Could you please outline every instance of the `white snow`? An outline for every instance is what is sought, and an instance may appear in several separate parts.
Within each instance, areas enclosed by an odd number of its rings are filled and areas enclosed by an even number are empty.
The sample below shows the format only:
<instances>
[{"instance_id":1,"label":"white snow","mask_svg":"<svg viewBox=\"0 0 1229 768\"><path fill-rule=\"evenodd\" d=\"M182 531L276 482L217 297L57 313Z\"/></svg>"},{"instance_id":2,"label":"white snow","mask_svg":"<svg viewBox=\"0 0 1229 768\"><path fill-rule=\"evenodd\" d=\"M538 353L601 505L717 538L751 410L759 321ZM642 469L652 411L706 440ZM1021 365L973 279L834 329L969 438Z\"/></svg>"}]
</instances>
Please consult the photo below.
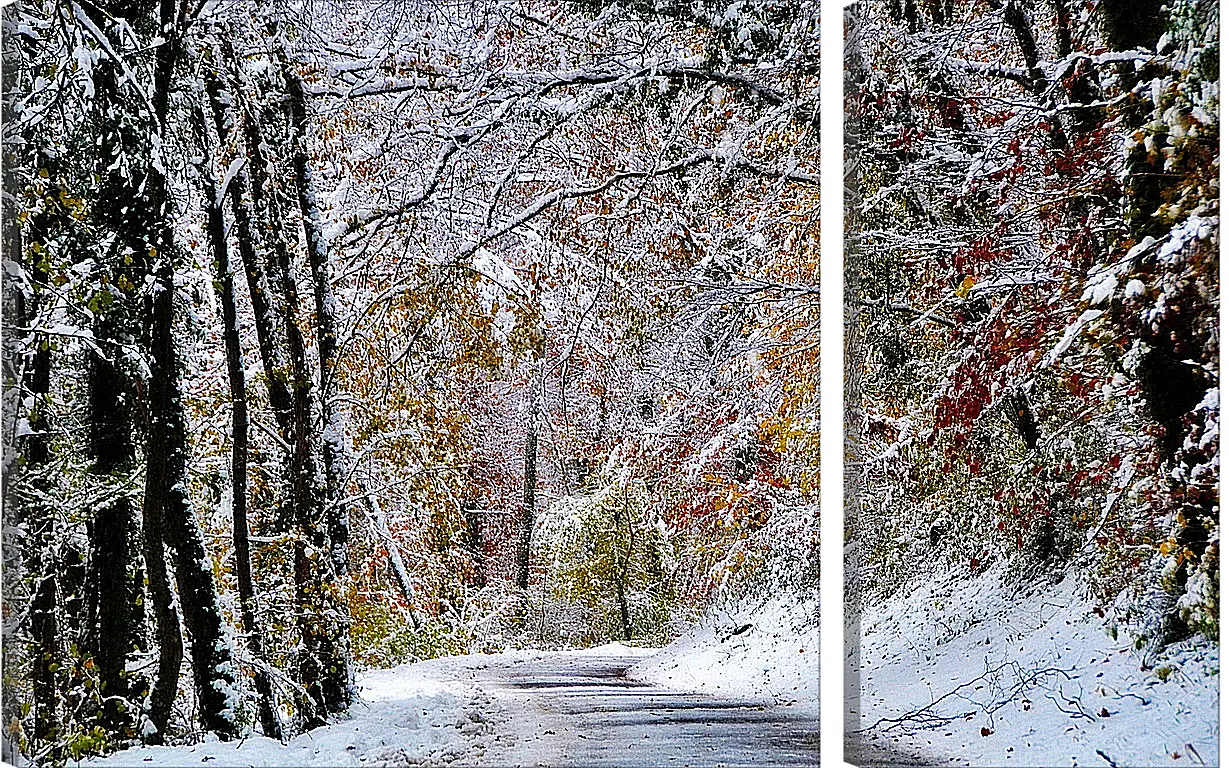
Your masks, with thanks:
<instances>
[{"instance_id":1,"label":"white snow","mask_svg":"<svg viewBox=\"0 0 1229 768\"><path fill-rule=\"evenodd\" d=\"M84 766L175 766L205 764L216 766L380 766L471 764L556 764L563 759L564 733L573 724L564 713L548 711L508 682L522 670L532 670L535 662L557 663L569 659L643 657L629 675L675 691L693 691L776 704L802 717L818 718L818 627L815 598L800 602L796 596L782 593L710 612L693 630L664 649L630 647L617 642L574 651L509 650L502 653L446 657L358 675L361 701L352 707L349 717L281 743L256 734L232 743L209 739L193 745L131 748L106 757L83 761Z\"/></svg>"},{"instance_id":2,"label":"white snow","mask_svg":"<svg viewBox=\"0 0 1229 768\"><path fill-rule=\"evenodd\" d=\"M560 656L649 656L658 650L610 643L593 648L569 651L508 650L502 653L443 657L384 670L373 670L357 675L361 700L351 708L350 717L295 737L284 744L255 733L239 741L219 742L215 737L194 745L131 748L103 757L82 761L82 765L95 767L208 765L215 766L382 766L472 764L480 761L487 750L498 746L502 751L522 741L527 758L551 757L551 744L534 742L541 739L538 723L520 722L511 713L514 709L524 715L525 699L494 684L490 670L501 670Z\"/></svg>"},{"instance_id":3,"label":"white snow","mask_svg":"<svg viewBox=\"0 0 1229 768\"><path fill-rule=\"evenodd\" d=\"M859 716L868 740L962 766L1140 766L1213 764L1218 748L1218 649L1201 640L1185 641L1170 647L1161 658L1138 651L1125 631L1114 638L1072 575L1056 585L1034 576L1031 591L1017 591L1003 582L1002 569L950 578L943 584L936 579L876 602L861 616L861 709Z\"/></svg>"},{"instance_id":4,"label":"white snow","mask_svg":"<svg viewBox=\"0 0 1229 768\"><path fill-rule=\"evenodd\" d=\"M819 676L819 626L815 618L817 611L816 598L802 599L786 592L780 592L762 601L747 600L723 610L712 610L691 630L662 650L631 668L629 676L668 688L698 691L726 697L759 699L798 708L806 715L818 716Z\"/></svg>"},{"instance_id":5,"label":"white snow","mask_svg":"<svg viewBox=\"0 0 1229 768\"><path fill-rule=\"evenodd\" d=\"M1081 300L1095 306L1111 299L1118 286L1118 276L1115 269L1103 269L1090 278Z\"/></svg>"},{"instance_id":6,"label":"white snow","mask_svg":"<svg viewBox=\"0 0 1229 768\"><path fill-rule=\"evenodd\" d=\"M1045 356L1039 367L1044 368L1050 365L1064 354L1072 345L1081 333L1088 325L1102 316L1105 311L1090 309L1084 311L1079 318L1065 329L1063 337L1059 341Z\"/></svg>"},{"instance_id":7,"label":"white snow","mask_svg":"<svg viewBox=\"0 0 1229 768\"><path fill-rule=\"evenodd\" d=\"M503 715L489 694L471 684L435 679L424 664L408 664L393 669L368 672L358 677L362 700L351 708L351 718L299 735L285 744L256 734L240 741L220 742L214 738L189 746L130 748L104 758L82 761L85 766L179 766L198 763L214 766L367 766L420 764L445 765L458 760L471 764Z\"/></svg>"}]
</instances>

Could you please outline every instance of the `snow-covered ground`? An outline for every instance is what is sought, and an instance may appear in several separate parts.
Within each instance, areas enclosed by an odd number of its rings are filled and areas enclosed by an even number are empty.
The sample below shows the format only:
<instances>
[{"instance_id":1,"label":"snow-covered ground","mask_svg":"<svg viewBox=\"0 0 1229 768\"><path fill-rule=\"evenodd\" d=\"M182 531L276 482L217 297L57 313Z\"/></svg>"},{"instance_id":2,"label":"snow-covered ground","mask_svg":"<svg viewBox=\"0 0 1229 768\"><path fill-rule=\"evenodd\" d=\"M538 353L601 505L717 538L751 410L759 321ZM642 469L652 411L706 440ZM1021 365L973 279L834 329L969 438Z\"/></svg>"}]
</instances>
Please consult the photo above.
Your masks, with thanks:
<instances>
[{"instance_id":1,"label":"snow-covered ground","mask_svg":"<svg viewBox=\"0 0 1229 768\"><path fill-rule=\"evenodd\" d=\"M799 604L796 599L781 595L762 603L711 613L688 634L663 649L634 648L616 642L585 650L567 652L523 650L440 658L359 675L361 701L352 708L350 718L296 737L285 744L254 734L238 742L207 741L190 746L134 748L82 763L91 767L212 765L219 766L383 766L470 764L566 764L567 732L575 729L567 714L543 707L534 694L520 689L517 683L536 680L544 669L577 669L575 680L565 675L558 680L583 684L590 664L620 658L624 666L641 658L628 675L658 686L650 691L696 691L730 698L759 700L778 705L783 716L800 721L818 717L818 632L814 602Z\"/></svg>"},{"instance_id":2,"label":"snow-covered ground","mask_svg":"<svg viewBox=\"0 0 1229 768\"><path fill-rule=\"evenodd\" d=\"M779 593L763 602L747 601L727 609L710 612L693 628L661 651L632 667L628 676L668 688L699 691L721 696L763 699L818 714L819 680L819 626L816 620L816 599L801 601L793 594Z\"/></svg>"},{"instance_id":3,"label":"snow-covered ground","mask_svg":"<svg viewBox=\"0 0 1229 768\"><path fill-rule=\"evenodd\" d=\"M383 766L471 764L480 763L487 750L504 742L530 743L539 724L511 714L518 698L491 688L489 670L506 670L551 657L559 652L516 650L501 653L447 657L359 674L360 701L352 707L349 718L295 737L284 744L256 734L234 742L218 742L214 737L193 745L130 748L102 758L81 761L83 766L118 768L122 766L178 766L204 764L215 766ZM574 655L644 656L655 650L630 648L616 642L596 648L569 652Z\"/></svg>"},{"instance_id":4,"label":"snow-covered ground","mask_svg":"<svg viewBox=\"0 0 1229 768\"><path fill-rule=\"evenodd\" d=\"M191 746L130 748L104 758L82 761L84 766L177 766L206 764L216 766L325 766L440 765L458 761L472 763L495 732L503 716L488 693L473 684L440 682L418 674L411 664L392 669L368 672L358 678L363 699L351 709L352 718L322 727L282 743L256 734L239 741L220 742L213 738Z\"/></svg>"},{"instance_id":5,"label":"snow-covered ground","mask_svg":"<svg viewBox=\"0 0 1229 768\"><path fill-rule=\"evenodd\" d=\"M1200 640L1173 645L1163 657L1144 660L1125 632L1114 640L1073 577L1021 593L1004 584L999 571L920 586L875 606L861 616L861 721L869 741L954 764L981 766L1144 766L1215 765L1218 752L1218 648Z\"/></svg>"}]
</instances>

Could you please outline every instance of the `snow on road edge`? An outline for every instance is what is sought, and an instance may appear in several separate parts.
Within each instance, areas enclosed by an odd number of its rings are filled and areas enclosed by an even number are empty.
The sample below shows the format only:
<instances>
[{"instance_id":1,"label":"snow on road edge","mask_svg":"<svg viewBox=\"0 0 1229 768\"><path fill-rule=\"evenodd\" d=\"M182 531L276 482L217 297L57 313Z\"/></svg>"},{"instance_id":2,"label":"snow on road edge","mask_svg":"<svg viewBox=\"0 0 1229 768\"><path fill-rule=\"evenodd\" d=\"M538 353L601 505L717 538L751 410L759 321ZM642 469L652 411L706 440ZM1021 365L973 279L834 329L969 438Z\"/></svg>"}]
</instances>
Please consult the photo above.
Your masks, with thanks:
<instances>
[{"instance_id":1,"label":"snow on road edge","mask_svg":"<svg viewBox=\"0 0 1229 768\"><path fill-rule=\"evenodd\" d=\"M447 683L423 677L408 664L394 669L369 672L359 676L362 699L351 708L351 717L297 736L284 744L257 734L238 741L222 742L213 737L194 745L129 748L105 757L83 761L81 765L114 768L121 766L178 766L206 764L212 766L300 766L445 765L458 761L472 763L482 754L484 745L502 725L503 717L490 695L475 685Z\"/></svg>"},{"instance_id":2,"label":"snow on road edge","mask_svg":"<svg viewBox=\"0 0 1229 768\"><path fill-rule=\"evenodd\" d=\"M726 697L758 699L797 708L800 715L818 717L819 677L819 626L817 620L817 599L800 599L795 595L783 592L759 601L749 601L710 611L695 627L654 655L629 669L630 677L672 689L698 691Z\"/></svg>"},{"instance_id":3,"label":"snow on road edge","mask_svg":"<svg viewBox=\"0 0 1229 768\"><path fill-rule=\"evenodd\" d=\"M555 651L511 650L501 653L444 657L383 670L372 670L358 675L361 700L351 707L350 718L304 733L284 743L255 734L239 741L221 742L212 737L193 745L128 748L108 756L82 761L82 765L100 768L127 766L165 767L204 764L219 767L258 767L413 765L481 764L486 751L532 757L534 763L551 758L551 744L540 743L541 732L548 730L533 718L525 718L526 697L484 686L484 671L493 666L526 663L559 654ZM651 655L656 649L637 648L612 643L567 654L634 657ZM511 717L512 709L519 710L520 719ZM535 712L539 720L550 713Z\"/></svg>"}]
</instances>

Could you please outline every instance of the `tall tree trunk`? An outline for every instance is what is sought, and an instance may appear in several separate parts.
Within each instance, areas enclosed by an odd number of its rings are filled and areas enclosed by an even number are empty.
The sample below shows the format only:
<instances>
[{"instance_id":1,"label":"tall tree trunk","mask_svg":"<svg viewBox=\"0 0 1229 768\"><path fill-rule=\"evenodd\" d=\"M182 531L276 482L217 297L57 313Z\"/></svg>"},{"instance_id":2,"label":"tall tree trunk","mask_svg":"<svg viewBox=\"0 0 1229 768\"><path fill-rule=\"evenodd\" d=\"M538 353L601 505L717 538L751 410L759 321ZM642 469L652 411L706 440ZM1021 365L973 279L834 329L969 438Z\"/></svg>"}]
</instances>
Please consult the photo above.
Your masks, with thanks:
<instances>
[{"instance_id":1,"label":"tall tree trunk","mask_svg":"<svg viewBox=\"0 0 1229 768\"><path fill-rule=\"evenodd\" d=\"M632 628L627 594L631 565L632 554L635 542L633 526L628 501L626 486L624 492L623 503L614 507L614 524L615 536L612 555L616 558L615 581L616 600L619 608L623 640L632 641ZM624 538L624 546L621 556L619 552L619 538ZM626 536L622 536L624 524L626 527Z\"/></svg>"},{"instance_id":2,"label":"tall tree trunk","mask_svg":"<svg viewBox=\"0 0 1229 768\"><path fill-rule=\"evenodd\" d=\"M195 114L202 161L198 167L207 204L208 219L207 230L214 258L216 291L222 311L223 335L232 409L231 481L232 535L235 557L235 573L238 584L241 621L245 640L255 664L254 680L258 696L258 715L264 735L281 741L283 737L271 680L264 655L262 638L256 619L256 599L251 564L247 509L248 409L240 332L236 306L234 280L230 260L221 196L216 188L203 108L198 105Z\"/></svg>"},{"instance_id":3,"label":"tall tree trunk","mask_svg":"<svg viewBox=\"0 0 1229 768\"><path fill-rule=\"evenodd\" d=\"M472 572L471 584L480 590L486 586L486 561L484 547L485 514L478 499L471 496L465 503L463 509L465 524L465 545L470 555ZM471 483L474 478L471 472Z\"/></svg>"},{"instance_id":4,"label":"tall tree trunk","mask_svg":"<svg viewBox=\"0 0 1229 768\"><path fill-rule=\"evenodd\" d=\"M257 246L261 241L253 199L257 194L246 164L237 170L227 191L237 234L236 238L254 313L256 336L265 376L269 400L282 438L289 443L292 431L291 419L292 410L289 383L289 365L284 350L285 343L278 331L278 314L273 307L269 281L263 264L257 255ZM224 36L214 54L213 66L204 67L204 76L213 122L219 145L225 148L233 147L238 151L242 140L235 128L255 118L240 114L236 107L237 94L228 89L221 75L222 67L233 62L235 55ZM254 161L253 152L247 155L249 165ZM250 189L252 197L245 196Z\"/></svg>"},{"instance_id":5,"label":"tall tree trunk","mask_svg":"<svg viewBox=\"0 0 1229 768\"><path fill-rule=\"evenodd\" d=\"M319 391L324 428L321 437L327 496L326 521L333 577L343 586L348 570L349 524L350 508L346 500L346 488L350 467L345 440L345 424L341 414L337 381L337 302L332 290L328 249L313 183L307 140L309 113L303 81L283 54L281 64L289 101L292 136L292 166L313 285L318 356ZM332 607L336 612L335 636L338 646L337 660L342 666L331 673L337 678L331 685L345 685L345 695L341 702L347 707L356 695L349 645L349 613L343 600Z\"/></svg>"},{"instance_id":6,"label":"tall tree trunk","mask_svg":"<svg viewBox=\"0 0 1229 768\"><path fill-rule=\"evenodd\" d=\"M131 693L126 670L128 658L136 643L133 609L135 596L129 574L135 555L131 543L135 536L136 510L134 501L121 487L135 466L132 412L133 392L114 361L96 352L91 354L88 377L88 407L90 471L100 484L115 488L110 501L97 508L88 527L90 551L89 570L86 581L89 614L85 645L97 668L100 692L105 702L101 716L108 729L121 733L132 726L128 703ZM104 321L96 324L94 334L97 339L113 339L111 324Z\"/></svg>"},{"instance_id":7,"label":"tall tree trunk","mask_svg":"<svg viewBox=\"0 0 1229 768\"><path fill-rule=\"evenodd\" d=\"M48 264L31 250L30 257L16 209L23 184L16 170L32 161L26 135L6 136L3 169L3 188L7 198L3 207L3 249L6 262L24 267L29 281L5 279L4 311L10 337L2 352L6 392L3 396L5 440L3 461L4 509L26 525L24 564L27 574L33 578L30 619L34 729L32 734L33 748L56 742L59 729L59 695L56 689L56 671L60 662L57 602L59 585L56 552L58 540L54 510L46 497L53 487L47 466L51 458L49 405L52 359L51 347L27 331L39 322L42 286L48 285ZM5 35L3 55L3 120L10 125L14 122L13 98L21 92L21 54L13 40ZM9 493L16 467L30 480L34 497L26 510L13 510ZM31 229L35 233L46 233L51 225L48 212L35 216ZM24 414L29 430L11 446L8 435L16 435L15 420ZM27 411L21 405L28 398L34 403ZM48 758L58 760L60 751L53 749Z\"/></svg>"},{"instance_id":8,"label":"tall tree trunk","mask_svg":"<svg viewBox=\"0 0 1229 768\"><path fill-rule=\"evenodd\" d=\"M220 77L208 70L205 79L216 133L222 146L239 146L241 137L231 131L239 125L247 164L234 175L230 195L240 253L253 304L258 341L278 430L287 449L287 498L282 523L295 529L293 565L296 601L296 630L300 638L297 678L309 697L300 709L306 729L325 724L327 715L347 709L352 689L346 636L336 629L343 609L331 557L320 558L321 553L332 553L323 526L326 506L325 489L320 485L312 416L312 385L303 338L297 322L299 298L291 269L289 248L285 240L283 211L275 184L268 174L270 163L258 116L252 108L237 108L244 101L240 91L229 92ZM239 66L237 55L224 35L218 41L221 64ZM258 258L256 245L263 245L265 259ZM250 203L242 197L245 190L251 195Z\"/></svg>"},{"instance_id":9,"label":"tall tree trunk","mask_svg":"<svg viewBox=\"0 0 1229 768\"><path fill-rule=\"evenodd\" d=\"M310 117L308 98L302 78L294 69L284 50L277 51L287 94L292 135L291 158L293 176L312 278L318 355L319 393L323 422L322 453L328 502L326 516L331 559L336 577L343 581L348 571L351 505L345 501L353 463L345 439L345 421L341 413L337 375L337 303L332 286L329 252L315 190L307 139ZM410 622L417 629L419 621L413 608L414 591L402 558L373 495L360 488L367 519L389 552L390 563L398 585L408 605ZM348 660L348 613L339 611L339 619L347 625L341 635L347 645L342 654ZM353 671L347 667L348 683L353 698ZM270 27L271 35L276 36L278 28Z\"/></svg>"},{"instance_id":10,"label":"tall tree trunk","mask_svg":"<svg viewBox=\"0 0 1229 768\"><path fill-rule=\"evenodd\" d=\"M274 246L275 268L273 272L284 301L283 328L286 336L291 366L292 422L291 483L296 533L294 563L299 632L302 640L298 667L300 683L308 692L314 707L305 718L305 727L312 728L326 724L326 715L346 711L351 699L351 678L345 644L342 597L331 557L331 545L327 531L327 492L321 481L313 427L313 385L308 366L305 341L297 323L299 301L287 247L278 237ZM282 221L282 208L275 195L271 195L266 210L271 223Z\"/></svg>"},{"instance_id":11,"label":"tall tree trunk","mask_svg":"<svg viewBox=\"0 0 1229 768\"><path fill-rule=\"evenodd\" d=\"M863 604L862 586L865 578L862 553L873 545L866 536L870 523L864 519L862 502L865 489L863 457L865 421L863 376L868 352L864 342L861 281L864 263L859 238L863 228L859 213L862 207L862 124L859 109L846 109L843 140L844 218L842 224L845 242L843 270L844 283L843 409L843 470L842 529L826 535L849 535L843 556L845 594L843 598L842 627L849 652L842 672L843 694L841 702L846 738L862 727L861 684L861 640L860 617ZM866 11L862 5L852 5L843 12L845 35L843 86L844 104L853 104L868 78L861 45ZM812 572L819 583L819 520L817 515L813 522L814 539Z\"/></svg>"},{"instance_id":12,"label":"tall tree trunk","mask_svg":"<svg viewBox=\"0 0 1229 768\"><path fill-rule=\"evenodd\" d=\"M184 651L178 613L175 609L167 565L160 508L147 503L143 510L143 548L159 651L156 677L150 697L148 716L155 730L147 739L148 743L163 744L177 691Z\"/></svg>"},{"instance_id":13,"label":"tall tree trunk","mask_svg":"<svg viewBox=\"0 0 1229 768\"><path fill-rule=\"evenodd\" d=\"M98 231L115 233L112 246L101 258L95 272L98 285L92 332L98 344L88 353L87 408L89 470L99 485L110 489L109 500L97 508L87 526L89 545L88 570L84 581L87 627L83 638L86 651L94 659L104 704L100 716L102 723L119 741L134 734L134 686L126 670L128 660L138 642L135 603L140 591L129 575L137 570L137 501L129 487L138 462L134 430L143 420L143 384L138 366L132 363L134 340L143 339L143 320L136 297L119 285L142 286L148 273L149 208L144 204L143 158L148 158L149 136L137 114L144 108L134 94L137 84L129 82L113 59L102 59L92 72L95 92L90 118L100 129L92 162L99 186L90 214ZM87 4L82 10L99 29L115 29L115 20L103 10ZM82 260L94 254L79 254Z\"/></svg>"},{"instance_id":14,"label":"tall tree trunk","mask_svg":"<svg viewBox=\"0 0 1229 768\"><path fill-rule=\"evenodd\" d=\"M156 157L160 144L152 145L145 183L138 200L145 208L153 290L146 304L150 359L148 406L150 421L146 450L145 516L154 524L146 539L163 538L171 553L184 621L190 637L189 650L201 724L224 740L239 735L235 709L235 667L229 642L225 636L212 570L187 490L188 433L179 378L181 365L174 337L175 302L174 265L175 247L168 182ZM161 30L168 41L157 49L152 102L156 117L154 131L165 135L165 117L168 110L171 78L180 49L179 36L183 22L175 0L160 0Z\"/></svg>"},{"instance_id":15,"label":"tall tree trunk","mask_svg":"<svg viewBox=\"0 0 1229 768\"><path fill-rule=\"evenodd\" d=\"M515 585L523 593L528 589L530 568L532 535L535 522L535 514L537 475L536 467L537 455L537 420L538 404L535 378L530 385L530 399L523 456L523 484L519 523L519 533L515 555Z\"/></svg>"},{"instance_id":16,"label":"tall tree trunk","mask_svg":"<svg viewBox=\"0 0 1229 768\"><path fill-rule=\"evenodd\" d=\"M35 747L56 742L59 729L59 713L56 671L60 663L58 614L57 610L59 581L56 552L58 541L54 512L49 501L54 485L47 473L52 453L49 439L51 426L48 416L52 358L51 347L27 334L23 339L32 350L22 349L21 381L15 402L6 398L6 407L13 407L27 397L34 403L25 413L28 430L15 447L22 457L21 472L28 479L33 495L26 508L17 511L27 530L24 556L26 572L34 579L30 612L34 728L32 739ZM48 277L46 262L38 258L26 258L21 226L10 207L6 206L4 237L6 259L14 264L24 264L30 279L28 285L8 285L14 300L5 306L10 328L33 328L39 319L41 286L47 285ZM16 199L15 154L6 155L5 191ZM41 214L34 218L34 232L45 232L50 225ZM14 88L10 70L5 72L6 88ZM5 473L7 493L11 479L10 467L6 462ZM54 749L49 758L58 759L59 751ZM16 370L6 370L6 376L17 374ZM8 510L10 501L6 494L5 504ZM14 352L5 349L6 357Z\"/></svg>"},{"instance_id":17,"label":"tall tree trunk","mask_svg":"<svg viewBox=\"0 0 1229 768\"><path fill-rule=\"evenodd\" d=\"M34 657L33 672L33 695L35 725L33 739L37 745L54 745L59 735L59 714L56 670L61 662L58 643L59 632L57 611L58 593L54 558L50 549L50 531L44 530L44 534L37 539L43 559L34 593L31 610L32 653ZM60 753L54 746L48 756L55 761Z\"/></svg>"},{"instance_id":18,"label":"tall tree trunk","mask_svg":"<svg viewBox=\"0 0 1229 768\"><path fill-rule=\"evenodd\" d=\"M294 572L297 609L296 625L301 639L297 675L311 702L304 710L304 726L309 729L325 724L329 714L345 712L354 695L348 645L346 609L332 558L332 549L327 529L327 489L321 481L313 416L314 389L307 358L305 341L298 324L299 298L284 230L285 210L278 187L267 176L266 144L259 123L250 115L243 121L255 209L263 218L272 246L266 266L277 301L274 309L280 313L280 330L284 337L288 354L291 409L289 424L291 517L295 530Z\"/></svg>"},{"instance_id":19,"label":"tall tree trunk","mask_svg":"<svg viewBox=\"0 0 1229 768\"><path fill-rule=\"evenodd\" d=\"M151 201L162 222L154 247L161 259L154 272L154 295L147 308L151 333L149 401L150 423L146 451L145 518L152 527L147 532L147 540L162 538L170 548L184 621L190 637L189 649L202 726L226 739L239 735L234 708L235 670L229 643L224 634L212 571L187 489L188 435L179 380L180 362L174 339L174 276L172 258L174 244L166 208L165 181L155 169L151 174Z\"/></svg>"},{"instance_id":20,"label":"tall tree trunk","mask_svg":"<svg viewBox=\"0 0 1229 768\"><path fill-rule=\"evenodd\" d=\"M187 491L186 481L187 449L187 427L179 384L179 361L173 338L175 289L170 254L173 247L168 229L159 240L162 263L155 273L155 293L149 315L152 334L149 396L150 434L147 444L147 466L145 504L147 520L154 520L171 550L185 626L190 638L189 648L201 724L225 740L239 735L234 709L235 671L230 646L225 637L210 563ZM148 539L157 531L147 531Z\"/></svg>"},{"instance_id":21,"label":"tall tree trunk","mask_svg":"<svg viewBox=\"0 0 1229 768\"><path fill-rule=\"evenodd\" d=\"M281 62L289 101L292 132L292 166L313 285L317 341L320 397L324 421L323 452L326 483L330 501L328 523L334 570L338 577L344 577L348 569L347 554L349 508L344 502L348 466L344 438L344 423L338 406L337 365L337 302L332 290L328 249L314 186L307 140L309 114L303 81L284 57Z\"/></svg>"},{"instance_id":22,"label":"tall tree trunk","mask_svg":"<svg viewBox=\"0 0 1229 768\"><path fill-rule=\"evenodd\" d=\"M242 259L257 320L257 333L270 396L283 438L289 446L295 441L291 420L290 367L283 352L284 341L278 340L274 310L270 303L268 282L263 265L258 262L253 245L256 241L253 205L242 197L242 190L253 188L246 167L235 174L230 193ZM336 340L335 302L327 275L327 254L313 248L311 261L317 310L322 398L325 420L325 444L326 478L332 499L340 499L351 464L343 442L332 438L344 439L344 424L337 409L334 375ZM414 590L402 557L388 529L384 515L373 495L363 491L363 505L372 532L387 550L397 585L410 609L409 617L413 626L418 628L418 620L413 610ZM228 144L235 141L228 127L240 124L233 108L234 98L218 77L207 71L205 84L210 97L216 129L221 141ZM336 548L336 541L348 541L348 530L333 529L333 561L344 570L347 547ZM324 243L318 217L307 219L305 214L304 228L309 243ZM301 205L304 199L312 199L309 173L299 174L301 208L312 211L313 205ZM329 514L334 525L348 519L348 513L339 505ZM224 41L219 48L227 61L234 59L234 53ZM258 131L247 129L246 141L259 141ZM253 162L263 158L259 153L252 153Z\"/></svg>"}]
</instances>

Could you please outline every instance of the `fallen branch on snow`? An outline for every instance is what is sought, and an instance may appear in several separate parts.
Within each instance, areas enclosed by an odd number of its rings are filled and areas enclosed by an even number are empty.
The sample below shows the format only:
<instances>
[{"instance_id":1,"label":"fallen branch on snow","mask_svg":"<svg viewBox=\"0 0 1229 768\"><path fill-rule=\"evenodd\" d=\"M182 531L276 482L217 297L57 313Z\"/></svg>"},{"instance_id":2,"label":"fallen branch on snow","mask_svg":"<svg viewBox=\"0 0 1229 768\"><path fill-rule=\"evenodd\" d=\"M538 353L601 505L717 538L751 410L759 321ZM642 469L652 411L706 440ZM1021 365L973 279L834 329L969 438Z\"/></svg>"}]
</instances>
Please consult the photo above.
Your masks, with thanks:
<instances>
[{"instance_id":1,"label":"fallen branch on snow","mask_svg":"<svg viewBox=\"0 0 1229 768\"><path fill-rule=\"evenodd\" d=\"M1050 667L1026 671L1017 661L1006 661L935 699L929 704L895 717L883 717L855 733L864 733L881 728L886 731L909 724L924 728L937 728L952 722L969 719L980 713L991 715L1017 698L1026 691L1042 683L1046 678L1054 676L1070 680L1070 670L1054 667ZM971 704L976 708L947 715L939 713L939 706L952 699L960 699ZM976 701L971 692L990 687L990 698L985 701Z\"/></svg>"}]
</instances>

